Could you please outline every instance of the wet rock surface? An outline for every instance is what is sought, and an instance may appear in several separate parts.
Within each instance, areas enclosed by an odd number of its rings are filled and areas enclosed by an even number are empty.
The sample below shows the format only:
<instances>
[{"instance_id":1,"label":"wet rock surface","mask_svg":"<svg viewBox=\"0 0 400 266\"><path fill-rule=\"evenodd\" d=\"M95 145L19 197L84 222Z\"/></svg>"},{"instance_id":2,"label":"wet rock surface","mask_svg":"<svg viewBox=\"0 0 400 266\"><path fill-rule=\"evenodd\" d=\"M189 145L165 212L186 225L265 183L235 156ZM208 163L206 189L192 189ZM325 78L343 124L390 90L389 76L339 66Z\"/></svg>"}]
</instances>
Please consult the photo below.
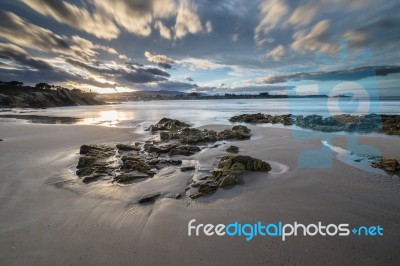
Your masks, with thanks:
<instances>
[{"instance_id":1,"label":"wet rock surface","mask_svg":"<svg viewBox=\"0 0 400 266\"><path fill-rule=\"evenodd\" d=\"M239 148L236 146L231 145L231 146L227 148L226 152L233 153L239 153Z\"/></svg>"},{"instance_id":2,"label":"wet rock surface","mask_svg":"<svg viewBox=\"0 0 400 266\"><path fill-rule=\"evenodd\" d=\"M213 130L192 128L187 124L178 120L175 120L167 118L163 118L156 124L149 127L149 131L156 131L155 128L159 131L160 130L164 130L159 133L160 139L162 141L174 140L178 141L183 144L193 144L214 142L218 141L227 140L240 140L249 139L251 136L251 130L245 126L241 125L237 126L234 126L230 129L226 129L220 132L217 132ZM166 121L174 121L170 122L175 126L160 126L165 125ZM166 124L170 125L169 123Z\"/></svg>"},{"instance_id":3,"label":"wet rock surface","mask_svg":"<svg viewBox=\"0 0 400 266\"><path fill-rule=\"evenodd\" d=\"M158 193L155 193L153 194L148 195L141 197L138 201L138 203L141 204L153 202L162 194Z\"/></svg>"},{"instance_id":4,"label":"wet rock surface","mask_svg":"<svg viewBox=\"0 0 400 266\"><path fill-rule=\"evenodd\" d=\"M192 189L187 195L194 198L213 193L220 187L229 187L238 183L238 175L245 171L262 171L269 172L270 165L262 161L248 156L232 155L223 157L218 165L218 169L212 171L214 167L206 171L202 169L197 169L196 164L190 158L205 148L215 149L225 144L224 140L242 140L250 138L251 130L245 126L240 125L218 132L213 130L190 128L188 124L174 119L163 118L157 124L150 126L149 131L159 131L159 140L138 141L133 144L120 143L115 145L94 144L90 145L82 145L79 152L81 156L76 167L76 175L85 183L99 182L118 183L126 185L139 183L152 178L159 173L170 175L178 174L189 177L197 176L199 181L192 181L190 187L196 188L193 193ZM139 199L139 203L153 202L161 193L149 194ZM236 146L231 146L227 150L234 153L240 152ZM182 158L189 158L183 166Z\"/></svg>"},{"instance_id":5,"label":"wet rock surface","mask_svg":"<svg viewBox=\"0 0 400 266\"><path fill-rule=\"evenodd\" d=\"M400 160L390 157L386 157L382 156L383 157L380 157L371 163L372 167L383 169L388 172L393 173L400 174Z\"/></svg>"},{"instance_id":6,"label":"wet rock surface","mask_svg":"<svg viewBox=\"0 0 400 266\"><path fill-rule=\"evenodd\" d=\"M234 116L229 119L229 121L234 122L258 123L267 123L278 124L291 125L292 123L292 115L289 114L285 115L273 115L258 113L254 114L245 114Z\"/></svg>"},{"instance_id":7,"label":"wet rock surface","mask_svg":"<svg viewBox=\"0 0 400 266\"><path fill-rule=\"evenodd\" d=\"M204 177L200 182L194 182L189 186L196 189L190 192L189 196L193 199L197 198L201 196L214 193L218 188L222 188L231 187L239 183L238 176L247 171L256 171L269 172L271 168L270 164L259 159L253 158L249 156L239 155L228 155L223 157L222 157L218 165L218 169L213 171L212 175Z\"/></svg>"},{"instance_id":8,"label":"wet rock surface","mask_svg":"<svg viewBox=\"0 0 400 266\"><path fill-rule=\"evenodd\" d=\"M327 117L323 117L319 115L299 116L295 116L290 114L286 115L276 115L274 116L266 114L256 113L258 114L245 114L234 116L229 119L232 122L259 123L267 123L289 125L294 125L319 131L328 132L346 131L349 132L362 132L366 133L373 132L378 132L393 135L400 135L400 115L383 115L375 114L361 115L357 116L344 114Z\"/></svg>"},{"instance_id":9,"label":"wet rock surface","mask_svg":"<svg viewBox=\"0 0 400 266\"><path fill-rule=\"evenodd\" d=\"M151 125L148 129L148 131L154 131L167 130L176 131L183 128L188 127L190 127L190 125L186 123L182 122L178 120L167 118L162 118L157 124L153 125Z\"/></svg>"}]
</instances>

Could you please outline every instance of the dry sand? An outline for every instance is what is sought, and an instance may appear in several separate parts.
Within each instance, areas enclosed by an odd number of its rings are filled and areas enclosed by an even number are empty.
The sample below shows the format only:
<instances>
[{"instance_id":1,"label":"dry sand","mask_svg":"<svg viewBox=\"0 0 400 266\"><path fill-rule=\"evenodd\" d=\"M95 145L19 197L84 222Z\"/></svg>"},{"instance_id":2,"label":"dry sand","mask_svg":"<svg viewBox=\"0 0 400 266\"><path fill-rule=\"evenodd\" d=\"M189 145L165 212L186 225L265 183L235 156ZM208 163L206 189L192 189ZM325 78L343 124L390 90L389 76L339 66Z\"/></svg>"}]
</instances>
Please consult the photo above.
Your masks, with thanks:
<instances>
[{"instance_id":1,"label":"dry sand","mask_svg":"<svg viewBox=\"0 0 400 266\"><path fill-rule=\"evenodd\" d=\"M332 169L298 169L297 156L304 150L321 147L320 140L294 141L290 130L286 129L253 127L253 136L251 140L234 142L240 149L241 153L272 162L273 173L248 173L240 177L243 183L230 190L219 190L210 197L191 200L187 197L177 200L169 196L185 187L188 177L184 174L179 177L165 174L164 178L149 181L148 185L138 184L126 186L90 184L86 187L77 181L71 183L73 166L77 163L79 146L83 144L129 142L146 136L135 134L132 128L117 128L77 125L44 125L19 122L2 122L0 126L0 153L0 265L246 265L295 265L398 265L400 261L400 201L398 177L368 172L346 164L334 157ZM187 232L187 222L195 218L199 223L268 222L335 223L348 223L352 225L381 225L384 229L384 237L292 237L283 242L279 238L257 237L247 243L243 237L188 237ZM359 142L372 144L381 149L385 155L399 156L400 138L362 136ZM228 144L192 157L198 164L211 165L224 151ZM162 197L153 204L139 205L134 202L141 193L145 193L147 189L158 189L162 192ZM346 148L346 137L335 138L333 145ZM219 129L225 126L212 126Z\"/></svg>"}]
</instances>

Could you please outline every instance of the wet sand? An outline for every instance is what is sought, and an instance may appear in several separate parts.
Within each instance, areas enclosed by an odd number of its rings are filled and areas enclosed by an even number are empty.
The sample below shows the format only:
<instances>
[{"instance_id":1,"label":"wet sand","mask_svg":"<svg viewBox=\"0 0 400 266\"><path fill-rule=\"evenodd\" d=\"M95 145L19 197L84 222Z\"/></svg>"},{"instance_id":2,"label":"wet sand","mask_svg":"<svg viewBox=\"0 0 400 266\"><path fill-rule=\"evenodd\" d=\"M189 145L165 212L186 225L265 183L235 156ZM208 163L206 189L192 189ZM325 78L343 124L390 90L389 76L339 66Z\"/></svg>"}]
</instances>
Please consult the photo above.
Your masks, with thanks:
<instances>
[{"instance_id":1,"label":"wet sand","mask_svg":"<svg viewBox=\"0 0 400 266\"><path fill-rule=\"evenodd\" d=\"M241 154L249 155L272 163L273 169L271 173L247 173L241 176L241 184L229 190L219 189L213 196L192 200L187 197L176 200L171 195L185 188L189 173L179 176L166 174L161 178L127 186L90 184L84 187L78 182L73 182L71 173L78 160L79 146L83 144L131 142L148 136L134 133L134 129L78 125L46 125L17 122L2 122L0 128L1 171L0 186L0 262L4 265L184 265L266 265L298 264L310 265L398 265L400 261L400 194L399 177L368 172L345 163L334 156L332 168L322 169L299 169L298 156L302 151L322 147L321 140L298 141L293 138L291 130L274 128L252 127L253 135L252 140L230 142L216 149L211 149L189 158L207 167L224 154L224 149L231 144L238 146ZM257 237L247 243L243 237L188 237L187 232L187 222L195 218L198 223L265 222L338 223L348 223L355 226L364 225L381 225L384 229L384 237L299 237L290 237L284 242L279 238ZM398 157L400 137L360 136L360 143L377 146L385 155ZM153 204L140 205L136 203L137 197L154 189L160 190L163 195ZM347 145L345 136L334 138L333 145L346 149ZM219 130L227 126L211 126Z\"/></svg>"}]
</instances>

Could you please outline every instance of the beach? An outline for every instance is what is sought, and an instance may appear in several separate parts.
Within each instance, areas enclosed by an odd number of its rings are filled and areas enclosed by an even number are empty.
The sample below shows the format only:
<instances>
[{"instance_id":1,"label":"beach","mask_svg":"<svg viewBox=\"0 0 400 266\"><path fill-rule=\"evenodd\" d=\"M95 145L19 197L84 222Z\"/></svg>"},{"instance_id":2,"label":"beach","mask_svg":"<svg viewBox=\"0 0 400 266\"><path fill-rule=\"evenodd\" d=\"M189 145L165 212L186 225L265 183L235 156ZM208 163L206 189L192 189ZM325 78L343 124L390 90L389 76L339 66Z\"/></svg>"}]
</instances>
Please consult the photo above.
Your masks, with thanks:
<instances>
[{"instance_id":1,"label":"beach","mask_svg":"<svg viewBox=\"0 0 400 266\"><path fill-rule=\"evenodd\" d=\"M248 155L271 163L272 169L269 173L257 172L245 173L240 177L241 183L230 189L220 189L210 196L193 199L186 196L177 200L170 194L186 188L187 176L177 177L166 175L164 180L160 179L122 186L114 184L81 184L73 172L79 157L79 147L84 144L102 144L132 143L139 139L146 139L150 134L131 127L105 127L94 125L55 125L33 124L20 121L2 121L0 129L1 146L0 223L0 261L6 265L94 265L98 264L141 265L165 264L170 265L224 265L263 264L280 265L309 264L339 265L343 264L366 265L396 265L400 260L399 249L400 230L399 180L397 176L360 169L338 159L336 154L332 158L332 168L309 169L298 167L298 157L302 151L321 148L321 139L302 141L293 137L294 131L289 129L251 126L252 136L250 140L228 142L215 149L208 149L188 158L206 164L224 153L227 146L233 144L239 147L240 154ZM347 223L354 226L369 225L381 225L384 229L384 236L369 237L352 235L345 237L300 236L287 238L285 242L277 237L256 237L247 242L243 236L228 237L208 236L188 236L188 222L194 218L199 223L227 224L237 221L243 223L269 222L334 223ZM363 135L358 137L359 143L376 146L387 156L397 156L400 138L377 135ZM150 185L159 182L161 195L154 203L141 205L137 203L137 199L146 187L146 182ZM347 149L346 135L335 135L332 145ZM227 125L205 125L201 128L224 129Z\"/></svg>"}]
</instances>

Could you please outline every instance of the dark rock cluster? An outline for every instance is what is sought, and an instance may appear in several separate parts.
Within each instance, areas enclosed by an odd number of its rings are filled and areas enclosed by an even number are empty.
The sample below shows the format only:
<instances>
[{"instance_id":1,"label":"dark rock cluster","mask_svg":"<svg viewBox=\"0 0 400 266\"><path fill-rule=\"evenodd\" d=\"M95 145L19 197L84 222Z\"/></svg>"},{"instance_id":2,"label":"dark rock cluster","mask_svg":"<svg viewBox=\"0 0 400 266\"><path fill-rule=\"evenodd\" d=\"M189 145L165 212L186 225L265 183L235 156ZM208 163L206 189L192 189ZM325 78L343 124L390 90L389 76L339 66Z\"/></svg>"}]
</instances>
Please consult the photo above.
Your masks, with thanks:
<instances>
[{"instance_id":1,"label":"dark rock cluster","mask_svg":"<svg viewBox=\"0 0 400 266\"><path fill-rule=\"evenodd\" d=\"M232 146L228 147L226 151L230 153L239 153L239 148L237 146L231 145Z\"/></svg>"},{"instance_id":2,"label":"dark rock cluster","mask_svg":"<svg viewBox=\"0 0 400 266\"><path fill-rule=\"evenodd\" d=\"M292 117L290 114L284 115L273 115L258 113L254 114L245 114L234 116L229 119L230 122L236 122L257 123L265 123L278 124L291 125L292 123Z\"/></svg>"},{"instance_id":3,"label":"dark rock cluster","mask_svg":"<svg viewBox=\"0 0 400 266\"><path fill-rule=\"evenodd\" d=\"M391 173L395 173L400 174L400 160L398 160L394 159L396 158L386 157L383 156L371 163L372 166L376 168L380 168L385 170L386 171Z\"/></svg>"},{"instance_id":4,"label":"dark rock cluster","mask_svg":"<svg viewBox=\"0 0 400 266\"><path fill-rule=\"evenodd\" d=\"M249 129L245 126L240 125L218 132L212 130L191 128L184 122L163 117L157 124L150 126L149 130L153 132L160 131L160 141L147 141L137 142L132 145L127 144L107 145L82 145L80 149L80 156L76 172L77 176L81 177L83 182L87 183L99 180L109 180L120 183L128 183L138 179L144 179L151 178L163 168L169 166L178 166L182 164L182 160L175 160L173 156L191 156L201 151L201 144L223 140L241 140L250 138L251 134ZM268 163L247 156L235 155L222 157L217 169L209 176L204 177L201 183L193 182L189 189L196 188L189 195L194 198L215 192L220 187L225 187L234 185L238 183L238 175L245 171L263 171L268 172L271 168ZM157 193L145 196L139 200L139 203L152 202L161 194ZM196 167L192 165L179 167L181 172L195 171ZM239 153L238 147L231 145L226 152ZM183 197L180 194L177 198Z\"/></svg>"},{"instance_id":5,"label":"dark rock cluster","mask_svg":"<svg viewBox=\"0 0 400 266\"><path fill-rule=\"evenodd\" d=\"M214 170L212 175L204 177L200 182L195 182L191 184L191 188L195 188L196 190L190 194L190 198L197 198L204 195L213 193L219 188L223 188L233 186L239 183L238 176L246 171L256 171L269 172L271 168L270 164L259 159L253 158L249 156L237 155L229 155L222 157L218 165L218 169Z\"/></svg>"},{"instance_id":6,"label":"dark rock cluster","mask_svg":"<svg viewBox=\"0 0 400 266\"><path fill-rule=\"evenodd\" d=\"M183 162L180 160L174 160L169 158L159 157L155 152L148 152L144 150L145 146L149 147L155 144L151 142L145 143L138 142L134 145L118 144L114 147L109 145L82 145L80 149L81 156L79 159L76 172L77 176L81 177L83 182L87 183L98 180L102 178L111 179L116 182L123 183L129 182L139 178L152 178L158 171L158 170L170 165L179 165Z\"/></svg>"},{"instance_id":7,"label":"dark rock cluster","mask_svg":"<svg viewBox=\"0 0 400 266\"><path fill-rule=\"evenodd\" d=\"M266 114L256 113L258 114L246 114L230 117L231 122L262 123L266 123L290 125L294 125L319 131L330 132L344 131L353 132L380 132L391 135L400 135L400 115L386 115L370 114L357 116L344 114L327 117L323 117L319 115L300 116L288 115L278 115L274 116Z\"/></svg>"},{"instance_id":8,"label":"dark rock cluster","mask_svg":"<svg viewBox=\"0 0 400 266\"><path fill-rule=\"evenodd\" d=\"M153 125L152 125L146 130L150 131L154 131L167 130L176 131L183 128L188 127L190 127L190 125L186 123L182 122L178 120L167 118L162 118L157 124Z\"/></svg>"}]
</instances>

